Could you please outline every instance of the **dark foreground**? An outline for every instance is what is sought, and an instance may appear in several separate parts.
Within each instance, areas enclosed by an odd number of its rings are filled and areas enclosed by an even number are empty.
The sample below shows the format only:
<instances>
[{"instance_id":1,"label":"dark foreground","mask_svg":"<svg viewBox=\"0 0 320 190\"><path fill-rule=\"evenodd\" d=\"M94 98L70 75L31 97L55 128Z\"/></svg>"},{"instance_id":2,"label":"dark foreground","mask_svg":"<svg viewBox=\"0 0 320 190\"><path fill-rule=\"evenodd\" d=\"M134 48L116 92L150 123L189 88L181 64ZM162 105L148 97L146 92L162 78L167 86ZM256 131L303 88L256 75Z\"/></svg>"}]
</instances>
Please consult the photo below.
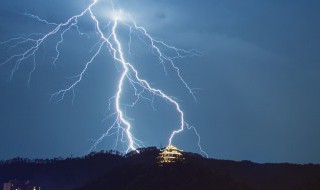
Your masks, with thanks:
<instances>
[{"instance_id":1,"label":"dark foreground","mask_svg":"<svg viewBox=\"0 0 320 190\"><path fill-rule=\"evenodd\" d=\"M201 156L191 153L184 153L185 163L158 166L155 161L160 150L151 147L151 148L142 149L140 154L130 154L123 156L110 152L93 153L82 158L52 159L54 160L30 160L18 158L13 160L5 161L0 164L0 190L3 184L9 180L15 179L23 181L30 180L40 185L42 190L70 190L74 189L81 190L162 190L199 190L214 189L221 190L320 190L320 165L309 164L305 165L287 164L258 164L247 161L240 162L202 158Z\"/></svg>"}]
</instances>

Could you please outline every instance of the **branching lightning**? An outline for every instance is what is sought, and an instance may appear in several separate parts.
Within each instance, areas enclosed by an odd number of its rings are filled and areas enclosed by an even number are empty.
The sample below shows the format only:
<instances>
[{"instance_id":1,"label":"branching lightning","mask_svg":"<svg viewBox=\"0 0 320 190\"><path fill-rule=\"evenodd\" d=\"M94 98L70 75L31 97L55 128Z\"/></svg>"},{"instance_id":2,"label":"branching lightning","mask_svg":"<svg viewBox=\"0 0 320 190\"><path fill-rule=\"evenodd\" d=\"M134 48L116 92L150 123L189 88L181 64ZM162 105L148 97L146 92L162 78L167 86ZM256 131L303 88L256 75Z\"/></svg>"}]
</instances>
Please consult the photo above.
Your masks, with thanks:
<instances>
[{"instance_id":1,"label":"branching lightning","mask_svg":"<svg viewBox=\"0 0 320 190\"><path fill-rule=\"evenodd\" d=\"M127 106L134 107L138 101L144 99L153 102L153 100L144 96L144 93L150 93L153 97L156 96L162 99L174 108L179 115L179 125L177 129L173 130L169 138L168 145L171 145L175 136L183 131L185 128L193 130L198 138L198 145L202 154L207 156L200 145L200 136L195 127L190 125L185 121L185 117L180 105L175 98L168 95L162 90L152 86L150 82L140 76L139 71L135 68L133 64L126 60L123 47L119 39L117 29L120 24L129 29L130 37L128 44L128 52L130 55L131 49L131 36L134 31L145 38L160 62L163 66L165 73L168 66L175 71L181 83L196 101L196 98L193 90L183 78L180 70L174 63L175 59L201 55L201 53L195 50L183 50L167 44L164 42L153 38L144 27L138 26L133 19L121 11L113 10L109 19L109 25L110 30L107 33L92 8L97 4L98 0L94 0L84 11L79 14L73 16L61 23L50 22L35 15L26 12L25 15L49 26L54 28L46 34L39 34L35 33L28 36L24 36L11 39L1 43L1 45L8 45L11 49L20 46L27 46L26 50L20 53L12 55L2 62L0 66L7 64L14 64L10 78L11 79L22 63L32 57L33 67L29 74L28 83L29 84L33 73L36 69L36 54L40 46L47 40L55 35L59 36L59 40L55 45L55 55L52 59L52 64L55 65L59 59L60 55L59 47L64 41L64 35L74 27L81 36L86 34L79 32L78 19L87 15L91 20L94 23L99 40L95 46L97 46L89 51L95 51L84 67L80 73L74 77L75 81L65 88L57 91L51 95L50 101L60 101L64 99L67 94L71 93L75 98L75 89L82 80L88 68L94 61L97 56L102 52L104 47L108 48L115 62L121 66L121 72L117 84L117 89L115 95L109 99L109 109L114 108L114 112L107 118L114 118L114 122L102 136L94 142L91 150L94 150L97 146L105 137L114 135L116 136L115 149L120 141L127 144L126 152L131 151L143 146L143 142L132 135L132 125L126 115L121 99L125 87L124 82L127 81L133 88L136 99ZM174 55L168 55L161 50L162 48L174 52Z\"/></svg>"}]
</instances>

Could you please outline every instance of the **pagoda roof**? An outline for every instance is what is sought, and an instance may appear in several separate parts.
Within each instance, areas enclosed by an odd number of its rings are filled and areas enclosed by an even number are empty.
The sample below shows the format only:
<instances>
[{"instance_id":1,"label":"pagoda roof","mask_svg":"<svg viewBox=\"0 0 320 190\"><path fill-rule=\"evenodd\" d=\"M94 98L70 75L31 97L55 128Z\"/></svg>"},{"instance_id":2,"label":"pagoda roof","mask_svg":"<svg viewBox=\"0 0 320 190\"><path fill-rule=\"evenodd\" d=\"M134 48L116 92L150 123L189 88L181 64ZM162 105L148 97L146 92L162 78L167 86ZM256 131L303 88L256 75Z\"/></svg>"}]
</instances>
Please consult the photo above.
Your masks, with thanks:
<instances>
[{"instance_id":1,"label":"pagoda roof","mask_svg":"<svg viewBox=\"0 0 320 190\"><path fill-rule=\"evenodd\" d=\"M176 147L170 144L171 145L169 145L160 151L159 156L157 158L160 165L163 163L172 163L182 161L184 160L183 156L180 150Z\"/></svg>"},{"instance_id":2,"label":"pagoda roof","mask_svg":"<svg viewBox=\"0 0 320 190\"><path fill-rule=\"evenodd\" d=\"M164 149L169 150L173 150L182 151L180 150L176 147L170 144L171 145L169 145Z\"/></svg>"}]
</instances>

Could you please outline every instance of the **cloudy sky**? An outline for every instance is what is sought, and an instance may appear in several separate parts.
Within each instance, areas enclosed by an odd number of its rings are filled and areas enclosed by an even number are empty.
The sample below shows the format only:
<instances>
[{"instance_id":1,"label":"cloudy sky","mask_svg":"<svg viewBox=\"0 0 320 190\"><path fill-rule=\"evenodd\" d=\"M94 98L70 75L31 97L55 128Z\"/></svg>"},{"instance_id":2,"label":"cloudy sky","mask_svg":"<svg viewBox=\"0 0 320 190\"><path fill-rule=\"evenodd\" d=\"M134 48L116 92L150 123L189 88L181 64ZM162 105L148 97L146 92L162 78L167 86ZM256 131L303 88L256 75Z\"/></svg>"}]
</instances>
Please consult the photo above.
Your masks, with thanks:
<instances>
[{"instance_id":1,"label":"cloudy sky","mask_svg":"<svg viewBox=\"0 0 320 190\"><path fill-rule=\"evenodd\" d=\"M177 0L173 1L139 0L114 0L115 6L132 16L138 24L145 27L153 36L179 48L196 49L202 52L203 56L177 60L176 64L180 67L182 76L196 92L197 101L194 100L180 82L174 72L169 70L167 76L149 47L142 43L138 36L133 37L131 53L126 51L125 55L140 71L142 76L150 81L153 86L163 89L167 94L176 97L185 113L188 123L197 127L203 148L212 158L266 162L320 163L320 100L320 36L320 3L315 0L300 1L296 0L263 0L259 1L249 0L238 1L234 0ZM60 46L61 55L55 68L52 64L52 58L55 54L54 44L59 40L59 36L51 38L40 47L36 57L37 67L28 86L27 82L29 73L32 68L32 60L26 60L10 81L10 75L14 65L10 63L0 67L0 159L8 159L16 156L35 158L75 156L87 154L93 143L112 123L112 119L104 120L110 113L108 109L108 99L114 95L120 72L119 67L112 59L106 47L90 67L82 82L76 89L74 103L71 95L67 95L62 102L50 101L50 94L71 84L74 80L73 76L79 74L85 63L92 55L91 48L98 40L93 22L86 16L79 21L79 29L90 37L78 35L77 31L73 29L65 35L65 43ZM52 30L52 26L48 26L24 15L27 12L56 23L65 21L71 16L84 10L91 1L39 0L26 1L10 0L0 0L0 42L23 34L44 33ZM178 126L177 115L169 104L159 99L155 99L153 106L148 102L141 101L134 109L127 109L127 116L133 124L133 134L144 142L145 146L167 145L170 132ZM186 151L199 152L196 135L187 130L174 139L174 144ZM23 51L25 47L12 48L3 43L0 47L0 61L2 62L15 53ZM103 22L108 23L109 3L101 2L93 9ZM127 47L129 32L122 24L118 32L122 43ZM98 150L112 148L116 137L109 137L98 146ZM123 96L123 102L128 102L131 96ZM118 150L123 150L127 144L118 146Z\"/></svg>"}]
</instances>

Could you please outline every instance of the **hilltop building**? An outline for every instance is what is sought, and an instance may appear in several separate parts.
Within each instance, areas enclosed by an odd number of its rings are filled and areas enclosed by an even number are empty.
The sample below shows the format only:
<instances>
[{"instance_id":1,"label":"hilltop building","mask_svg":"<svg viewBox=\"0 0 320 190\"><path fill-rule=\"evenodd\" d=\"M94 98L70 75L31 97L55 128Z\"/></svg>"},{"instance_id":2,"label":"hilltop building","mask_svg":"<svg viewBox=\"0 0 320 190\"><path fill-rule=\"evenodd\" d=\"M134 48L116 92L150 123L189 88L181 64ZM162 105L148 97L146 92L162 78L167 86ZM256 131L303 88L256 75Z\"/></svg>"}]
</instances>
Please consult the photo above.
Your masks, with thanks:
<instances>
[{"instance_id":1,"label":"hilltop building","mask_svg":"<svg viewBox=\"0 0 320 190\"><path fill-rule=\"evenodd\" d=\"M170 163L183 162L184 160L184 158L182 154L182 150L180 150L176 147L172 145L169 145L163 149L160 150L160 153L158 157L157 158L158 164L161 165Z\"/></svg>"}]
</instances>

